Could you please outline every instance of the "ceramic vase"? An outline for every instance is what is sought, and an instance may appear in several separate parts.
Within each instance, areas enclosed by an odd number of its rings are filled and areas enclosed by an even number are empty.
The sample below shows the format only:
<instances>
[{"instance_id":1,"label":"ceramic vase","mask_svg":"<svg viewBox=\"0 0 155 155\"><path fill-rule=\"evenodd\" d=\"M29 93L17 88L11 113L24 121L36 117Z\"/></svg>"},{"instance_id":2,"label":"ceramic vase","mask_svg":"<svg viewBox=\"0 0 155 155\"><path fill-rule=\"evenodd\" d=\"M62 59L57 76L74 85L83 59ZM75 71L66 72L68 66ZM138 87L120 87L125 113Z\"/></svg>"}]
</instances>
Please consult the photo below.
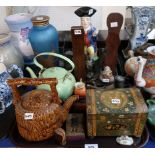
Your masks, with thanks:
<instances>
[{"instance_id":1,"label":"ceramic vase","mask_svg":"<svg viewBox=\"0 0 155 155\"><path fill-rule=\"evenodd\" d=\"M44 16L40 15L41 16L36 16L32 18L33 27L31 29L29 35L29 39L31 43L33 49L36 55L37 54L44 52L57 52L59 51L58 46L58 33L56 29L53 25L49 24L49 18L48 16Z\"/></svg>"},{"instance_id":2,"label":"ceramic vase","mask_svg":"<svg viewBox=\"0 0 155 155\"><path fill-rule=\"evenodd\" d=\"M133 23L131 33L126 26L127 33L128 31L129 39L129 48L135 52L136 48L137 48L147 43L148 39L147 35L152 31L153 27L153 8L151 7L130 7L131 9L131 11ZM126 54L127 56L127 53Z\"/></svg>"},{"instance_id":3,"label":"ceramic vase","mask_svg":"<svg viewBox=\"0 0 155 155\"><path fill-rule=\"evenodd\" d=\"M5 20L11 32L10 31L12 41L14 45L17 49L19 49L22 54L24 59L24 63L27 64L31 64L34 56L34 53L28 38L29 30L31 29L32 25L31 18L31 14L24 13L20 13L18 14L14 14L6 17Z\"/></svg>"},{"instance_id":4,"label":"ceramic vase","mask_svg":"<svg viewBox=\"0 0 155 155\"><path fill-rule=\"evenodd\" d=\"M22 68L20 68L16 65L14 64L10 65L7 67L4 65L6 64L0 63L0 93L1 91L0 96L0 114L4 113L7 107L8 108L12 103L12 93L11 89L7 83L7 80L12 78L11 73L15 70L18 74L19 77L23 77L23 73L21 69Z\"/></svg>"},{"instance_id":5,"label":"ceramic vase","mask_svg":"<svg viewBox=\"0 0 155 155\"><path fill-rule=\"evenodd\" d=\"M2 33L4 34L0 34L0 63L4 63L7 67L8 66L12 64L15 64L19 66L21 68L25 67L24 66L24 63L22 55L18 49L16 49L13 45L11 41L11 39L10 35L9 35L5 33L6 34Z\"/></svg>"}]
</instances>

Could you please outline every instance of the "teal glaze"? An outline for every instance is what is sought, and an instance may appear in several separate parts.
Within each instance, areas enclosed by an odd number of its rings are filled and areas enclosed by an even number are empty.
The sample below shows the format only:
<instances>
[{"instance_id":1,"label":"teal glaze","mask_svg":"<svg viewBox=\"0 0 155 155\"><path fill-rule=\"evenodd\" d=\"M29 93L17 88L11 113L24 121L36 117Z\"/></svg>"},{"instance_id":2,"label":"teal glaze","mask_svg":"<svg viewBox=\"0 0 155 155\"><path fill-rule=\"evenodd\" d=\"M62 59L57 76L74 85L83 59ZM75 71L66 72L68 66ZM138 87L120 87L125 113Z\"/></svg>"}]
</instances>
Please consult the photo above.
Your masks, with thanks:
<instances>
[{"instance_id":1,"label":"teal glaze","mask_svg":"<svg viewBox=\"0 0 155 155\"><path fill-rule=\"evenodd\" d=\"M68 71L63 68L59 67L51 67L53 68L49 68L44 71L40 76L40 78L55 78L55 76L58 80L58 83L56 87L58 92L59 97L64 100L66 100L70 95L71 97L74 87L76 81L73 75L72 74L67 72ZM50 86L48 85L41 85L37 87L39 88L37 89L41 89L50 90ZM66 77L64 76L67 75Z\"/></svg>"},{"instance_id":2,"label":"teal glaze","mask_svg":"<svg viewBox=\"0 0 155 155\"><path fill-rule=\"evenodd\" d=\"M151 124L155 129L155 99L148 99L147 102L149 111L148 114L148 120L149 124Z\"/></svg>"},{"instance_id":3,"label":"teal glaze","mask_svg":"<svg viewBox=\"0 0 155 155\"><path fill-rule=\"evenodd\" d=\"M34 52L37 54L40 53L48 51L51 51L58 52L58 33L55 27L49 24L48 25L42 26L33 26L31 29L29 33L29 39Z\"/></svg>"},{"instance_id":4,"label":"teal glaze","mask_svg":"<svg viewBox=\"0 0 155 155\"><path fill-rule=\"evenodd\" d=\"M34 59L34 64L41 69L39 73L39 77L38 78L57 78L58 82L57 86L56 86L59 97L63 100L65 100L70 96L73 94L74 88L76 81L74 77L71 72L74 68L75 67L73 62L68 58L62 55L55 53L40 53L42 54L38 54ZM61 67L51 67L46 69L40 64L38 62L36 58L39 56L44 56L46 55L50 55L58 57L65 60L66 61L72 66L72 69L68 71L65 69ZM35 73L31 68L27 67L26 68L26 69L30 74L32 78L37 78L37 77ZM41 84L43 85L40 85L36 88L41 89L50 90L50 86L45 84Z\"/></svg>"}]
</instances>

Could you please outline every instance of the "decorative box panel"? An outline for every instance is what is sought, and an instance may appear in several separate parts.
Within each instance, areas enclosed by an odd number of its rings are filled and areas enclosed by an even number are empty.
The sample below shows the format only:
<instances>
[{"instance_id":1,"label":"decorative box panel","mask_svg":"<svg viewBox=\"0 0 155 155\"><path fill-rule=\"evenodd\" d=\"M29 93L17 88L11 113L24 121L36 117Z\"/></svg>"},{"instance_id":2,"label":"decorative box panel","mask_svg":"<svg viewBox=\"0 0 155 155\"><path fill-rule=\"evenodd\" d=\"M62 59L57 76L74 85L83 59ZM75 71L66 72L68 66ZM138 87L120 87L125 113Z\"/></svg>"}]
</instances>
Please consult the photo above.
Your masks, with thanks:
<instances>
[{"instance_id":1,"label":"decorative box panel","mask_svg":"<svg viewBox=\"0 0 155 155\"><path fill-rule=\"evenodd\" d=\"M98 89L88 89L87 92L86 100L87 108L87 130L88 136L114 136L129 135L133 135L137 137L140 137L143 131L147 118L147 114L148 110L143 97L139 89L137 88L125 88L121 89L114 89L110 90Z\"/></svg>"}]
</instances>

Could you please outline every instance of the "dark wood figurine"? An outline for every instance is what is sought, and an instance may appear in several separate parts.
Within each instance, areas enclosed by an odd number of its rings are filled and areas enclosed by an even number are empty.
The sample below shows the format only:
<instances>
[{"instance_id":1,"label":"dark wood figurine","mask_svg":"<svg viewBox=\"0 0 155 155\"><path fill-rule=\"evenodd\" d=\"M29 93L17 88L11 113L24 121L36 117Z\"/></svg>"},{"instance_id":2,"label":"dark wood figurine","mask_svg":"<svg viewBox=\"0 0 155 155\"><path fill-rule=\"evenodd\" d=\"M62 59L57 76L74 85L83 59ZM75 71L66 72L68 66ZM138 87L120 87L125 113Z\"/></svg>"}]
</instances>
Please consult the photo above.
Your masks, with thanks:
<instances>
[{"instance_id":1,"label":"dark wood figurine","mask_svg":"<svg viewBox=\"0 0 155 155\"><path fill-rule=\"evenodd\" d=\"M119 13L111 13L107 18L108 34L108 35L105 41L106 47L105 45L106 54L103 61L103 67L108 66L110 67L114 75L115 75L116 71L117 59L118 53L118 49L120 44L120 40L119 35L121 27L123 23L123 16Z\"/></svg>"},{"instance_id":2,"label":"dark wood figurine","mask_svg":"<svg viewBox=\"0 0 155 155\"><path fill-rule=\"evenodd\" d=\"M84 46L84 30L82 26L74 26L72 27L71 28L72 44L73 56L73 60L74 62L76 67L75 68L75 76L77 81L80 81L81 77L84 82L86 79L86 68L85 61Z\"/></svg>"}]
</instances>

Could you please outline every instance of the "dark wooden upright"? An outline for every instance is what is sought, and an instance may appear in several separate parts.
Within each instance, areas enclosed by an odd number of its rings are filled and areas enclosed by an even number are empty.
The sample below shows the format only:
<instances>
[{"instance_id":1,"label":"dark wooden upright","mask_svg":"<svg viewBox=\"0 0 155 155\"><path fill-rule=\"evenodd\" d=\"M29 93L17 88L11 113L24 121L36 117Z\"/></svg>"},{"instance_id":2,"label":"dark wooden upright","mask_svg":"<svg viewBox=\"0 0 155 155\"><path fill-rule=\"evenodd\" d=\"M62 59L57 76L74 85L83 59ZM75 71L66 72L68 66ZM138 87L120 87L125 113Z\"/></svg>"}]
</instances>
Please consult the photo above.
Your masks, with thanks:
<instances>
[{"instance_id":1,"label":"dark wooden upright","mask_svg":"<svg viewBox=\"0 0 155 155\"><path fill-rule=\"evenodd\" d=\"M117 61L118 53L118 49L120 44L120 40L119 35L123 22L123 16L119 13L112 13L108 15L107 19L108 35L105 41L106 47L105 45L106 55L104 58L103 62L103 66L109 66L111 69L114 75L116 72Z\"/></svg>"},{"instance_id":2,"label":"dark wooden upright","mask_svg":"<svg viewBox=\"0 0 155 155\"><path fill-rule=\"evenodd\" d=\"M71 27L72 44L73 56L73 60L75 65L75 69L74 71L77 82L78 81L82 78L83 81L87 80L86 79L86 70L84 48L84 30L82 26L75 26Z\"/></svg>"}]
</instances>

